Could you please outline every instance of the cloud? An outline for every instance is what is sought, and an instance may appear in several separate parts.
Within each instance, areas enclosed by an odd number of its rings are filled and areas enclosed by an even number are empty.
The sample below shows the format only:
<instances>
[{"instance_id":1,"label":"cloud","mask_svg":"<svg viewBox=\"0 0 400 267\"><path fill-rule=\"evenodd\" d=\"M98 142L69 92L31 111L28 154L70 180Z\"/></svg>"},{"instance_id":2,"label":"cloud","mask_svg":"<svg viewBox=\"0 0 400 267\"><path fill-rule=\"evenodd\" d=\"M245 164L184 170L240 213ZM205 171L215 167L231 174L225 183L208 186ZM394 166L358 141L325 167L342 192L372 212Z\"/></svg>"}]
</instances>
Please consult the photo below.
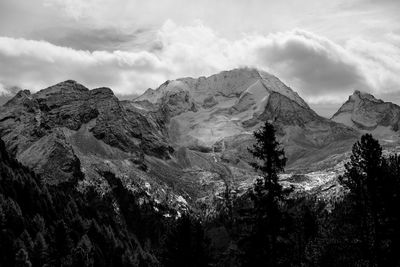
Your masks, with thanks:
<instances>
[{"instance_id":1,"label":"cloud","mask_svg":"<svg viewBox=\"0 0 400 267\"><path fill-rule=\"evenodd\" d=\"M4 85L0 83L0 97L12 95L11 94L9 91L9 90L6 89Z\"/></svg>"},{"instance_id":2,"label":"cloud","mask_svg":"<svg viewBox=\"0 0 400 267\"><path fill-rule=\"evenodd\" d=\"M125 95L141 93L150 87L154 88L166 80L182 77L210 75L220 71L243 66L257 67L275 74L307 100L313 103L330 102L341 102L355 89L369 91L375 93L389 93L400 89L399 65L400 59L399 47L392 43L399 37L393 33L389 35L381 42L373 42L360 38L353 38L342 44L336 43L329 39L304 30L292 30L265 35L257 34L247 35L231 40L220 36L217 32L198 21L189 26L179 26L168 19L158 31L152 31L147 46L141 50L106 50L100 49L91 51L75 49L42 41L31 40L20 38L0 37L0 82L8 86L13 85L36 90L67 79L74 79L90 87L105 86L111 87L116 93Z\"/></svg>"},{"instance_id":3,"label":"cloud","mask_svg":"<svg viewBox=\"0 0 400 267\"><path fill-rule=\"evenodd\" d=\"M92 51L101 50L113 51L118 49L131 50L138 46L144 47L148 41L147 34L152 29L144 23L138 23L134 21L136 17L134 13L128 21L120 17L122 13L126 12L125 7L127 3L132 3L131 0L117 0L112 2L103 0L94 0L82 1L68 0L64 1L52 0L32 0L28 1L20 0L15 0L11 1L0 1L0 36L39 40L43 40L59 46L70 47L79 50L88 50ZM142 17L146 16L142 13Z\"/></svg>"},{"instance_id":4,"label":"cloud","mask_svg":"<svg viewBox=\"0 0 400 267\"><path fill-rule=\"evenodd\" d=\"M151 34L151 30L147 29L128 30L124 30L117 28L109 27L111 28L85 28L81 27L77 29L72 27L67 26L65 27L50 28L43 32L35 32L35 39L40 40L44 40L55 45L60 46L68 47L79 50L86 50L93 51L100 50L111 51L118 50L131 51L136 49L139 45L141 49L146 49L146 45L150 42L149 37Z\"/></svg>"},{"instance_id":5,"label":"cloud","mask_svg":"<svg viewBox=\"0 0 400 267\"><path fill-rule=\"evenodd\" d=\"M36 90L67 79L74 79L82 82L92 87L103 86L113 87L119 93L125 94L129 93L137 88L142 88L149 84L154 85L163 81L165 75L159 76L164 73L168 73L167 67L153 54L145 51L133 52L115 51L111 52L103 51L96 51L92 52L57 46L47 42L21 39L16 39L5 37L0 37L0 81L8 85L17 85L21 87ZM145 73L154 73L150 77Z\"/></svg>"},{"instance_id":6,"label":"cloud","mask_svg":"<svg viewBox=\"0 0 400 267\"><path fill-rule=\"evenodd\" d=\"M400 90L400 46L386 42L369 42L359 38L351 39L347 44L347 48L359 59L359 67L365 75L365 79L374 91L382 94ZM395 38L399 36L392 35L387 38Z\"/></svg>"},{"instance_id":7,"label":"cloud","mask_svg":"<svg viewBox=\"0 0 400 267\"><path fill-rule=\"evenodd\" d=\"M219 37L216 33L199 22L191 27L180 27L171 22L166 22L159 33L159 39L161 50L160 54L161 58L170 60L171 68L175 68L172 73L182 73L184 69L187 75L198 76L241 66L252 66L264 69L276 75L297 91L308 100L315 103L326 102L342 102L344 98L355 90L369 91L378 94L384 91L398 91L400 87L400 80L398 66L400 59L400 49L387 40L387 43L376 43L359 38L354 38L341 45L321 36L302 30L295 30L265 35L247 35L240 39L232 41ZM392 33L390 39L396 39Z\"/></svg>"},{"instance_id":8,"label":"cloud","mask_svg":"<svg viewBox=\"0 0 400 267\"><path fill-rule=\"evenodd\" d=\"M69 16L75 19L75 20L79 20L84 18L88 16L88 15L92 13L90 11L95 7L101 4L104 4L104 1L92 0L81 1L79 0L62 0L64 1L56 0L46 0L43 2L45 7L46 6L54 6L59 7Z\"/></svg>"},{"instance_id":9,"label":"cloud","mask_svg":"<svg viewBox=\"0 0 400 267\"><path fill-rule=\"evenodd\" d=\"M361 89L358 87L366 87L365 80L361 71L358 66L357 59L344 48L327 39L305 31L299 30L295 30L290 32L273 34L264 38L259 49L262 61L260 64L264 64L297 87L305 94L309 96L319 97L328 93L335 94L353 89Z\"/></svg>"}]
</instances>

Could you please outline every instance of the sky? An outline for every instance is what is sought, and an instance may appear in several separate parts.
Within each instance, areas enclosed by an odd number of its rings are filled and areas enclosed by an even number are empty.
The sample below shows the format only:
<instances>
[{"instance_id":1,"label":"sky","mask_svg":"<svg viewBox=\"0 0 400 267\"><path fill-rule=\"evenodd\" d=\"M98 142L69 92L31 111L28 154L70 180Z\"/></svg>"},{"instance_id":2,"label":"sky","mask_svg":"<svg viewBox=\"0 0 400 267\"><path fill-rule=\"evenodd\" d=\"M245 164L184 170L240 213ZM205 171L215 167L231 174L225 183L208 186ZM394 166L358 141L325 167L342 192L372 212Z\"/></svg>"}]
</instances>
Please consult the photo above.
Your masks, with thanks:
<instances>
[{"instance_id":1,"label":"sky","mask_svg":"<svg viewBox=\"0 0 400 267\"><path fill-rule=\"evenodd\" d=\"M128 99L143 92L148 88L156 88L165 81L182 77L208 76L222 71L240 67L255 67L275 75L300 94L320 115L331 116L354 90L369 92L382 99L400 104L400 15L400 0L279 0L196 0L148 0L144 1L134 0L0 0L0 98L10 97L19 88L36 91L65 80L73 79L90 88L104 86L109 87L121 98Z\"/></svg>"}]
</instances>

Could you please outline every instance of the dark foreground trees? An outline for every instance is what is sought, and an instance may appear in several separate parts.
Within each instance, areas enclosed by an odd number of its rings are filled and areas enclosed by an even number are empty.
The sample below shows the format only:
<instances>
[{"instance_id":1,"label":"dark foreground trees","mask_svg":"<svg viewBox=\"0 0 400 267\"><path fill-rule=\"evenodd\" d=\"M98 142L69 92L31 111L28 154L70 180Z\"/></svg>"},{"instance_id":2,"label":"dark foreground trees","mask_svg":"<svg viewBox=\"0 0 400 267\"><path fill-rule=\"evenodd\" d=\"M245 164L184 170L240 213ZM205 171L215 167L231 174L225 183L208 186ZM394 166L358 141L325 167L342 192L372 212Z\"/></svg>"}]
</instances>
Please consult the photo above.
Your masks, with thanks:
<instances>
[{"instance_id":1,"label":"dark foreground trees","mask_svg":"<svg viewBox=\"0 0 400 267\"><path fill-rule=\"evenodd\" d=\"M258 161L253 165L260 173L260 177L255 183L252 194L236 198L231 213L235 216L233 227L226 227L230 237L225 253L219 253L217 257L217 265L228 266L394 266L400 266L400 157L395 154L384 156L380 144L370 135L365 135L354 145L349 162L345 166L345 172L339 182L347 192L341 199L337 199L332 203L319 199L317 195L307 195L299 197L288 197L285 191L279 184L278 173L284 169L285 161L283 152L275 138L272 125L266 124L261 130L255 133L256 143L251 152ZM224 226L223 220L212 222L208 227L212 233ZM236 256L234 264L226 258L232 259Z\"/></svg>"},{"instance_id":2,"label":"dark foreground trees","mask_svg":"<svg viewBox=\"0 0 400 267\"><path fill-rule=\"evenodd\" d=\"M382 156L382 149L377 140L373 139L372 135L368 134L361 137L361 140L354 144L350 161L345 165L346 171L344 175L340 178L341 183L350 190L349 198L353 201L353 211L359 219L358 223L360 232L359 237L362 243L363 254L367 256L369 265L373 266L377 266L378 262L379 230L380 227L378 219L381 207L380 198L380 189L383 179L380 179L384 171L383 166L384 159Z\"/></svg>"},{"instance_id":3,"label":"dark foreground trees","mask_svg":"<svg viewBox=\"0 0 400 267\"><path fill-rule=\"evenodd\" d=\"M84 194L76 191L73 186L65 185L57 187L48 187L40 182L40 178L9 156L5 149L4 143L0 139L0 266L131 266L205 266L209 263L204 248L206 244L201 223L189 214L176 219L176 211L169 209L165 206L150 201L141 203L139 199L144 199L146 195L144 192L133 193L124 187L120 180L110 173L103 173L113 190L101 196L91 188ZM113 203L119 203L120 210L117 212ZM170 214L170 218L164 217L163 214ZM189 265L194 260L196 265ZM171 264L172 261L180 264Z\"/></svg>"},{"instance_id":4,"label":"dark foreground trees","mask_svg":"<svg viewBox=\"0 0 400 267\"><path fill-rule=\"evenodd\" d=\"M399 251L399 226L398 226L400 211L400 186L399 157L395 154L385 158L382 154L382 148L377 140L376 140L369 134L361 136L361 140L354 144L350 160L345 166L346 170L344 174L340 179L341 184L350 190L346 200L350 205L350 212L349 216L354 218L354 227L360 242L361 255L364 255L364 262L370 266L396 266L400 265L397 254Z\"/></svg>"}]
</instances>

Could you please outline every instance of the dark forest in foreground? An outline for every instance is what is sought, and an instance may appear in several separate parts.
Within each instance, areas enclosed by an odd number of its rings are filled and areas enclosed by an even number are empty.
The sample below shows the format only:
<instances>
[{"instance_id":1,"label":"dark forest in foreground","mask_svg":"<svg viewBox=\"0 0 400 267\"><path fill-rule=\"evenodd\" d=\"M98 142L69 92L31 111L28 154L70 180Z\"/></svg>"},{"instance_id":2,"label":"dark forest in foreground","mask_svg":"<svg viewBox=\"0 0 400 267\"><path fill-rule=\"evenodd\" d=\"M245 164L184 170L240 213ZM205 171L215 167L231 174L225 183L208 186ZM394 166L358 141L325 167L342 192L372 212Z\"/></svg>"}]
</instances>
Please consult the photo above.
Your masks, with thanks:
<instances>
[{"instance_id":1,"label":"dark forest in foreground","mask_svg":"<svg viewBox=\"0 0 400 267\"><path fill-rule=\"evenodd\" d=\"M283 189L278 182L278 174L284 170L286 160L283 150L275 139L274 127L268 123L254 135L258 143L250 150L257 160L254 166L261 174L251 191L239 197L234 189L227 186L223 199L218 203L216 215L211 217L200 216L201 212L189 212L180 216L164 205L143 200L141 192L131 193L112 173L103 173L113 190L101 197L94 190L84 194L76 191L73 183L54 186L44 185L38 176L9 156L2 141L0 143L0 266L400 266L400 158L396 155L383 156L379 143L369 135L364 135L353 147L352 154L340 182L348 192L343 199L337 200L330 209L327 204L313 197L290 198L290 189ZM166 212L173 216L165 217Z\"/></svg>"}]
</instances>

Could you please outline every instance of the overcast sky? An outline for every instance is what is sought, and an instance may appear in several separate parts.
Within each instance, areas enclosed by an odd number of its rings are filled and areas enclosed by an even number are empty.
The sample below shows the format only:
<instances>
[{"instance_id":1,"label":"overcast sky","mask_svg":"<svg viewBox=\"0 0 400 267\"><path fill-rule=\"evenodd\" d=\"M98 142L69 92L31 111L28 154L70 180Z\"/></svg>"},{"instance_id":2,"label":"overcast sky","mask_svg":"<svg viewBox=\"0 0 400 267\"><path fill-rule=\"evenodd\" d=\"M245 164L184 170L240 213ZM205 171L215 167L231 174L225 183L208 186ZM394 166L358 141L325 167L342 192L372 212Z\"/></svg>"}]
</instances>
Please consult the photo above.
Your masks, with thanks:
<instances>
[{"instance_id":1,"label":"overcast sky","mask_svg":"<svg viewBox=\"0 0 400 267\"><path fill-rule=\"evenodd\" d=\"M277 76L296 91L321 114L330 115L355 89L372 93L376 96L400 104L400 0L279 0L206 0L202 1L180 0L148 0L144 1L126 0L0 0L0 95L8 95L16 89L10 88L16 86L36 91L64 80L74 79L90 88L101 86L111 87L119 96L127 97L144 92L148 88L155 88L166 80L190 76L194 77L213 74L221 71L243 66L257 67Z\"/></svg>"}]
</instances>

